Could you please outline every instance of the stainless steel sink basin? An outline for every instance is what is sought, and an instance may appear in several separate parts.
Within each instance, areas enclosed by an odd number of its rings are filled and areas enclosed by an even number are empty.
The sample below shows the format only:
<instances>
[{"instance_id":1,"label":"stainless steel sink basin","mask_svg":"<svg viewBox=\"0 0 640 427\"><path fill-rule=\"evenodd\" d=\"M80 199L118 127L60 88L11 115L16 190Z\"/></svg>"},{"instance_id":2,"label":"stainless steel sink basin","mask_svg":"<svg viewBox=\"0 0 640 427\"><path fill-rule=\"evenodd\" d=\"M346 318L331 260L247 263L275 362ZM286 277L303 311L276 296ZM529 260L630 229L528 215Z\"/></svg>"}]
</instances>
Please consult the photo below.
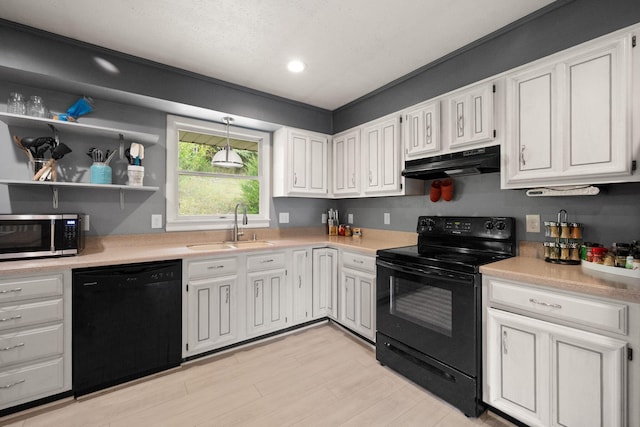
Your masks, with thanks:
<instances>
[{"instance_id":1,"label":"stainless steel sink basin","mask_svg":"<svg viewBox=\"0 0 640 427\"><path fill-rule=\"evenodd\" d=\"M218 243L207 243L199 244L187 245L188 248L192 250L200 250L204 251L215 250L231 250L236 248L225 242L220 242Z\"/></svg>"},{"instance_id":2,"label":"stainless steel sink basin","mask_svg":"<svg viewBox=\"0 0 640 427\"><path fill-rule=\"evenodd\" d=\"M274 246L272 242L260 240L249 240L247 241L240 241L234 242L230 241L220 242L206 243L187 245L188 249L195 250L207 251L214 250L225 250L244 249L269 247Z\"/></svg>"},{"instance_id":3,"label":"stainless steel sink basin","mask_svg":"<svg viewBox=\"0 0 640 427\"><path fill-rule=\"evenodd\" d=\"M254 240L250 240L248 241L226 242L236 248L257 248L268 247L273 246L273 243L268 241Z\"/></svg>"}]
</instances>

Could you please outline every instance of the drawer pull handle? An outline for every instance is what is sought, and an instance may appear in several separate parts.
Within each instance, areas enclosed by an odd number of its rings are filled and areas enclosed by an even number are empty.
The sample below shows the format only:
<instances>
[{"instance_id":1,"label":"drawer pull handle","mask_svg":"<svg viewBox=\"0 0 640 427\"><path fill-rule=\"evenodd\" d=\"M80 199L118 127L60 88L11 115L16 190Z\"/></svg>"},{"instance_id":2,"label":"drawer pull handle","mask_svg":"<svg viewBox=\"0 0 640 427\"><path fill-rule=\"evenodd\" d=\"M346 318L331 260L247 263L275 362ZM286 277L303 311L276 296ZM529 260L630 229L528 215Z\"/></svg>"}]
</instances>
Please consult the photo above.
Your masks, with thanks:
<instances>
[{"instance_id":1,"label":"drawer pull handle","mask_svg":"<svg viewBox=\"0 0 640 427\"><path fill-rule=\"evenodd\" d=\"M224 265L217 265L213 266L209 266L208 269L217 269L224 268Z\"/></svg>"},{"instance_id":2,"label":"drawer pull handle","mask_svg":"<svg viewBox=\"0 0 640 427\"><path fill-rule=\"evenodd\" d=\"M267 259L260 262L263 263L261 264L268 263L274 262L274 259Z\"/></svg>"},{"instance_id":3,"label":"drawer pull handle","mask_svg":"<svg viewBox=\"0 0 640 427\"><path fill-rule=\"evenodd\" d=\"M14 316L6 318L0 318L0 322L4 322L14 320L21 319L22 317L21 315L18 315Z\"/></svg>"},{"instance_id":4,"label":"drawer pull handle","mask_svg":"<svg viewBox=\"0 0 640 427\"><path fill-rule=\"evenodd\" d=\"M354 259L353 262L356 263L360 264L364 264L364 261L360 260L358 260Z\"/></svg>"},{"instance_id":5,"label":"drawer pull handle","mask_svg":"<svg viewBox=\"0 0 640 427\"><path fill-rule=\"evenodd\" d=\"M13 383L1 386L0 387L0 388L5 389L11 388L22 383L26 382L26 380L24 379L20 380L19 380Z\"/></svg>"},{"instance_id":6,"label":"drawer pull handle","mask_svg":"<svg viewBox=\"0 0 640 427\"><path fill-rule=\"evenodd\" d=\"M12 346L1 348L0 347L0 351L6 351L22 347L26 346L25 345L25 343L20 343Z\"/></svg>"},{"instance_id":7,"label":"drawer pull handle","mask_svg":"<svg viewBox=\"0 0 640 427\"><path fill-rule=\"evenodd\" d=\"M553 308L562 309L562 305L553 303L548 303L541 301L539 301L533 298L531 298L528 300L532 303L544 306Z\"/></svg>"},{"instance_id":8,"label":"drawer pull handle","mask_svg":"<svg viewBox=\"0 0 640 427\"><path fill-rule=\"evenodd\" d=\"M22 288L13 288L15 289L4 290L0 291L0 294L12 293L13 292L18 292L22 291Z\"/></svg>"}]
</instances>

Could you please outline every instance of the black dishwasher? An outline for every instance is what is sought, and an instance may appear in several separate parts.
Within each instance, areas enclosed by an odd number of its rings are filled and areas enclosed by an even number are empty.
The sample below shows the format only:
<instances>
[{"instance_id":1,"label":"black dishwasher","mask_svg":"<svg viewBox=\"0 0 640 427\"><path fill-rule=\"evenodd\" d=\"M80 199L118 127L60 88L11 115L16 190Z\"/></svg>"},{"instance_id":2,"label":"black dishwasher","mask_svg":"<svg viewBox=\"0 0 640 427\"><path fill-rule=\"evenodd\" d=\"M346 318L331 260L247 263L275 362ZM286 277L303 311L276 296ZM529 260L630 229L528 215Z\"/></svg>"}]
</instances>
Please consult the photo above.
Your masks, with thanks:
<instances>
[{"instance_id":1,"label":"black dishwasher","mask_svg":"<svg viewBox=\"0 0 640 427\"><path fill-rule=\"evenodd\" d=\"M72 387L76 397L153 373L177 366L181 363L181 260L131 264L96 268L73 269L72 338Z\"/></svg>"}]
</instances>

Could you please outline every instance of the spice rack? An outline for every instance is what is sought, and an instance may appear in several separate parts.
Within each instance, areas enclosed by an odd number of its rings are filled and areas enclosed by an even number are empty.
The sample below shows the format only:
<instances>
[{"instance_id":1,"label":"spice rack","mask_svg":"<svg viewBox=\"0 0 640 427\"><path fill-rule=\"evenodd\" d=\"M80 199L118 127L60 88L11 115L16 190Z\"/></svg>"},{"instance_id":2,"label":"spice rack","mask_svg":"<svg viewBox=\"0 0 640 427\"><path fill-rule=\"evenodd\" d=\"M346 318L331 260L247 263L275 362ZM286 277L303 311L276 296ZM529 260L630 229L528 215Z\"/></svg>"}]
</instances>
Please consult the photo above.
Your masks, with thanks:
<instances>
[{"instance_id":1,"label":"spice rack","mask_svg":"<svg viewBox=\"0 0 640 427\"><path fill-rule=\"evenodd\" d=\"M544 258L546 262L570 265L578 265L581 261L580 252L583 240L583 228L581 223L569 222L567 210L562 209L558 213L557 218L557 222L551 221L544 222L545 229Z\"/></svg>"}]
</instances>

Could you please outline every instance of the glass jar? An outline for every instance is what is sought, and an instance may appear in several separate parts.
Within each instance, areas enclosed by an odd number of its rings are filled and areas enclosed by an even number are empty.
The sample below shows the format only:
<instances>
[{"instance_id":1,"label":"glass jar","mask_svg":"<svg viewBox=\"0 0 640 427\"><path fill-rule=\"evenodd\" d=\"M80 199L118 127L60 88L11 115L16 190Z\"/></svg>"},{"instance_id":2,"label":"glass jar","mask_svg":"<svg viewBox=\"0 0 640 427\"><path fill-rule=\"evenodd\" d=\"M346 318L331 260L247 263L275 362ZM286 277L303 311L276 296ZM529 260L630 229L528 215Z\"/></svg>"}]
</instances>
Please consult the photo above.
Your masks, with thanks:
<instances>
[{"instance_id":1,"label":"glass jar","mask_svg":"<svg viewBox=\"0 0 640 427\"><path fill-rule=\"evenodd\" d=\"M7 104L7 112L9 113L22 115L26 114L26 104L25 99L21 93L11 92Z\"/></svg>"},{"instance_id":2,"label":"glass jar","mask_svg":"<svg viewBox=\"0 0 640 427\"><path fill-rule=\"evenodd\" d=\"M544 242L543 246L544 248L544 257L545 259L549 259L551 256L551 245L554 243L550 242Z\"/></svg>"},{"instance_id":3,"label":"glass jar","mask_svg":"<svg viewBox=\"0 0 640 427\"><path fill-rule=\"evenodd\" d=\"M580 253L580 245L577 243L571 243L570 246L570 260L575 261L579 261L581 260Z\"/></svg>"},{"instance_id":4,"label":"glass jar","mask_svg":"<svg viewBox=\"0 0 640 427\"><path fill-rule=\"evenodd\" d=\"M605 255L607 252L607 248L601 247L593 247L592 250L593 257L592 262L600 264L603 264Z\"/></svg>"},{"instance_id":5,"label":"glass jar","mask_svg":"<svg viewBox=\"0 0 640 427\"><path fill-rule=\"evenodd\" d=\"M351 237L352 235L352 230L350 225L346 225L345 228L345 236L347 237Z\"/></svg>"},{"instance_id":6,"label":"glass jar","mask_svg":"<svg viewBox=\"0 0 640 427\"><path fill-rule=\"evenodd\" d=\"M552 260L558 260L559 258L560 253L559 250L559 245L555 243L551 242L550 243L550 254L549 259Z\"/></svg>"},{"instance_id":7,"label":"glass jar","mask_svg":"<svg viewBox=\"0 0 640 427\"><path fill-rule=\"evenodd\" d=\"M571 238L570 227L569 223L565 222L561 222L563 223L560 223L560 238L567 239Z\"/></svg>"},{"instance_id":8,"label":"glass jar","mask_svg":"<svg viewBox=\"0 0 640 427\"><path fill-rule=\"evenodd\" d=\"M582 239L582 224L578 223L571 223L570 226L570 238L573 239L578 240Z\"/></svg>"},{"instance_id":9,"label":"glass jar","mask_svg":"<svg viewBox=\"0 0 640 427\"><path fill-rule=\"evenodd\" d=\"M560 246L560 252L559 259L563 261L568 261L570 258L570 249L569 244L562 243L558 245Z\"/></svg>"},{"instance_id":10,"label":"glass jar","mask_svg":"<svg viewBox=\"0 0 640 427\"><path fill-rule=\"evenodd\" d=\"M27 115L40 118L46 118L46 108L43 99L39 96L31 96L27 104Z\"/></svg>"},{"instance_id":11,"label":"glass jar","mask_svg":"<svg viewBox=\"0 0 640 427\"><path fill-rule=\"evenodd\" d=\"M545 228L545 237L553 238L557 238L560 237L559 229L558 226L558 222L548 221L544 222Z\"/></svg>"}]
</instances>

